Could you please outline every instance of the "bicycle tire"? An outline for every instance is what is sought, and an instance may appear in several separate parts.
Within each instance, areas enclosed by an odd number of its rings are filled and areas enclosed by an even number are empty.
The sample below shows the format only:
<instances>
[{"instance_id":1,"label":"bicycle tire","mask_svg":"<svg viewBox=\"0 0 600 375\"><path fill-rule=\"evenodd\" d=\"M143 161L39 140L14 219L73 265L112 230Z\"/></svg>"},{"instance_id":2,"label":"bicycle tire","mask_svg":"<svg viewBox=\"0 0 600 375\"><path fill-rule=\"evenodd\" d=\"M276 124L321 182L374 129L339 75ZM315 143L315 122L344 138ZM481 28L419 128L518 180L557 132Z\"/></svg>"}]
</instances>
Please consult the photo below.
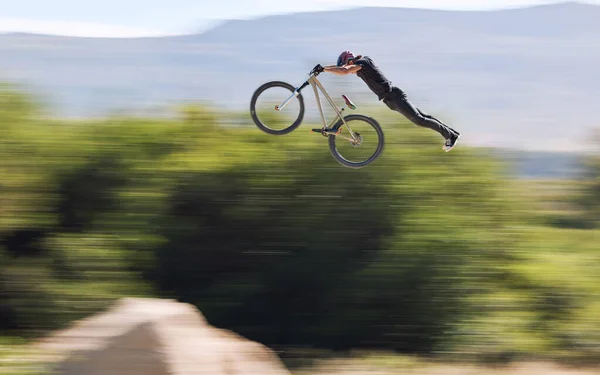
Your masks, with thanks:
<instances>
[{"instance_id":1,"label":"bicycle tire","mask_svg":"<svg viewBox=\"0 0 600 375\"><path fill-rule=\"evenodd\" d=\"M361 162L352 162L345 159L338 151L336 147L336 134L330 134L328 140L330 152L336 161L342 165L349 168L358 169L362 168L370 164L380 156L384 148L385 142L383 130L377 121L373 118L359 114L352 114L343 117L346 122L355 121L363 121L368 123L376 130L378 137L378 143L377 148L373 155ZM340 118L332 128L336 130L344 124Z\"/></svg>"},{"instance_id":2,"label":"bicycle tire","mask_svg":"<svg viewBox=\"0 0 600 375\"><path fill-rule=\"evenodd\" d=\"M302 122L304 117L305 107L303 97L301 93L298 93L297 97L300 109L296 120L290 125L280 130L275 130L268 127L268 126L261 122L256 113L256 103L260 95L267 89L275 87L281 87L289 90L291 95L295 91L295 87L286 82L280 81L272 81L264 84L255 90L251 99L250 108L251 116L256 126L265 133L273 135L285 135L295 130Z\"/></svg>"}]
</instances>

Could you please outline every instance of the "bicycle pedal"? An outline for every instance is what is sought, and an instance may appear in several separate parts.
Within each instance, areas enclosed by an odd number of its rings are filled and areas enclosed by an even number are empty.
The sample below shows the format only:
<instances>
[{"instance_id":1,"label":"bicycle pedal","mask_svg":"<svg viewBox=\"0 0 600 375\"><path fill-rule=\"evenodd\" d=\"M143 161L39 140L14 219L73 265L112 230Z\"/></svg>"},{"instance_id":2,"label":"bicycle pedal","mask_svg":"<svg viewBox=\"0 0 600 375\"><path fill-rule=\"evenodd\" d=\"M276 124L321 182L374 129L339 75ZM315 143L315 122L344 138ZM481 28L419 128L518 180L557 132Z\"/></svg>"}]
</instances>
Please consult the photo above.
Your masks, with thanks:
<instances>
[{"instance_id":1,"label":"bicycle pedal","mask_svg":"<svg viewBox=\"0 0 600 375\"><path fill-rule=\"evenodd\" d=\"M318 133L324 136L325 137L327 137L329 133L323 128L315 128L310 131L313 132Z\"/></svg>"}]
</instances>

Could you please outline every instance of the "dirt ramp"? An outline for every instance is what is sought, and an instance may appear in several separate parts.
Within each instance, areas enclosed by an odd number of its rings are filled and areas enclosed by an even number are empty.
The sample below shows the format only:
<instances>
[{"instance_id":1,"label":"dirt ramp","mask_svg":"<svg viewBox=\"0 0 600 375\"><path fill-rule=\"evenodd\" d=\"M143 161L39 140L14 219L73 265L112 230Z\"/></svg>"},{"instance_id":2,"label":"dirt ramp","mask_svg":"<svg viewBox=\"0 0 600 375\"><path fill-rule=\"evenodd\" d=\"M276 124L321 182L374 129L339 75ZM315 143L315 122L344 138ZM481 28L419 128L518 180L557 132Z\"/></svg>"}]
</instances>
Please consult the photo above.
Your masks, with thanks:
<instances>
[{"instance_id":1,"label":"dirt ramp","mask_svg":"<svg viewBox=\"0 0 600 375\"><path fill-rule=\"evenodd\" d=\"M202 314L192 305L171 300L126 298L119 301L107 311L76 322L66 329L58 332L43 340L37 346L42 350L57 353L58 374L71 375L81 374L92 375L189 375L193 374L232 375L291 375L280 360L269 348L258 343L247 340L231 332L210 326Z\"/></svg>"}]
</instances>

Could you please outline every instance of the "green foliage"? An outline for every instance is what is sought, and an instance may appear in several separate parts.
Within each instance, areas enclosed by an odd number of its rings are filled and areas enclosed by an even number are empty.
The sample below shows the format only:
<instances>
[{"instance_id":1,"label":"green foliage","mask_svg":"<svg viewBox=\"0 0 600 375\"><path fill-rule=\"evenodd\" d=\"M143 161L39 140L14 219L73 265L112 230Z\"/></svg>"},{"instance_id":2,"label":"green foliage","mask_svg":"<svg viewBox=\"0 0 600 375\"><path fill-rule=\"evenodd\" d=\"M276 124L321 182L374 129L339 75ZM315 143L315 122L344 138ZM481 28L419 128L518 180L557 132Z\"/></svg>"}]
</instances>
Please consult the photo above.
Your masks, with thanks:
<instances>
[{"instance_id":1,"label":"green foliage","mask_svg":"<svg viewBox=\"0 0 600 375\"><path fill-rule=\"evenodd\" d=\"M460 147L448 154L441 152L442 137L401 121L397 115L385 111L374 114L384 126L387 145L381 158L365 169L344 169L330 156L324 137L303 131L313 126L306 124L292 134L280 137L266 135L251 125L232 127L219 125L220 114L200 106L186 106L176 120L116 118L99 121L61 122L40 119L34 107L23 106L17 99L0 113L4 128L0 138L0 177L2 193L0 224L0 330L25 336L39 334L104 307L109 300L127 295L152 295L175 298L196 304L212 323L270 345L309 345L330 348L376 347L416 353L477 353L493 359L517 353L598 356L600 349L594 345L597 304L592 300L598 274L591 262L573 263L567 272L573 283L553 272L582 245L561 246L558 237L548 239L524 224L532 208L508 186L503 167L483 151ZM587 252L588 260L597 260L595 253Z\"/></svg>"},{"instance_id":2,"label":"green foliage","mask_svg":"<svg viewBox=\"0 0 600 375\"><path fill-rule=\"evenodd\" d=\"M585 220L592 226L600 227L600 157L590 157L586 165L585 185L583 189L583 193L578 197L578 202L582 208Z\"/></svg>"}]
</instances>

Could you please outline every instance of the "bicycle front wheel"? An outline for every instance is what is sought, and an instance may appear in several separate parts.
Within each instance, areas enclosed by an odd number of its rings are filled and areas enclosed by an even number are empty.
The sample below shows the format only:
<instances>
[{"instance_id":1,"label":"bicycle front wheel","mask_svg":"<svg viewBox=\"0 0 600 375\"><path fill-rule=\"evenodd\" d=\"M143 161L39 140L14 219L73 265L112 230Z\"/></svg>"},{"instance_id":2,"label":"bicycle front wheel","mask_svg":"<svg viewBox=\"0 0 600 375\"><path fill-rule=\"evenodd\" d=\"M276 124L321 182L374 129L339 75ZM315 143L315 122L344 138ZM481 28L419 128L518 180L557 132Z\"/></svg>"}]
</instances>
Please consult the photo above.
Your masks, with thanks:
<instances>
[{"instance_id":1,"label":"bicycle front wheel","mask_svg":"<svg viewBox=\"0 0 600 375\"><path fill-rule=\"evenodd\" d=\"M364 167L371 163L379 157L384 147L384 134L378 122L374 119L370 117L362 115L349 115L344 117L345 123L340 119L333 127L338 133L329 135L329 149L334 158L341 164L347 167L356 169Z\"/></svg>"},{"instance_id":2,"label":"bicycle front wheel","mask_svg":"<svg viewBox=\"0 0 600 375\"><path fill-rule=\"evenodd\" d=\"M304 100L300 93L294 96L295 87L286 82L276 81L272 81L264 84L255 91L251 99L250 108L252 118L258 128L268 134L275 135L282 135L290 133L300 125L304 116ZM283 108L279 107L284 104Z\"/></svg>"}]
</instances>

